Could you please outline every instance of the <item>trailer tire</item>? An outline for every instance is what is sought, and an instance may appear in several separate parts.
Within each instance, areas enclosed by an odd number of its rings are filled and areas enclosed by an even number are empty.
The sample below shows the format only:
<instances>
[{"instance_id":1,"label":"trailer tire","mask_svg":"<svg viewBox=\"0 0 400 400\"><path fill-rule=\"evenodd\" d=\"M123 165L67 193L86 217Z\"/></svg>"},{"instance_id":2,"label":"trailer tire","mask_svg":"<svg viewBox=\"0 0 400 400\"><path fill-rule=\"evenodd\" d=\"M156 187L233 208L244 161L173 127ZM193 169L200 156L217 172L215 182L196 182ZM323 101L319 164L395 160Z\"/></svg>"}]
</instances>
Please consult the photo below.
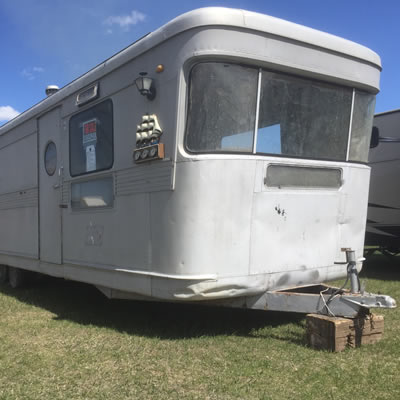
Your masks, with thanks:
<instances>
[{"instance_id":1,"label":"trailer tire","mask_svg":"<svg viewBox=\"0 0 400 400\"><path fill-rule=\"evenodd\" d=\"M0 265L0 284L6 283L8 280L8 266L4 265Z\"/></svg>"},{"instance_id":2,"label":"trailer tire","mask_svg":"<svg viewBox=\"0 0 400 400\"><path fill-rule=\"evenodd\" d=\"M8 270L8 277L10 286L14 289L16 289L22 287L26 281L26 276L27 272L26 271L19 268L13 267L9 267Z\"/></svg>"}]
</instances>

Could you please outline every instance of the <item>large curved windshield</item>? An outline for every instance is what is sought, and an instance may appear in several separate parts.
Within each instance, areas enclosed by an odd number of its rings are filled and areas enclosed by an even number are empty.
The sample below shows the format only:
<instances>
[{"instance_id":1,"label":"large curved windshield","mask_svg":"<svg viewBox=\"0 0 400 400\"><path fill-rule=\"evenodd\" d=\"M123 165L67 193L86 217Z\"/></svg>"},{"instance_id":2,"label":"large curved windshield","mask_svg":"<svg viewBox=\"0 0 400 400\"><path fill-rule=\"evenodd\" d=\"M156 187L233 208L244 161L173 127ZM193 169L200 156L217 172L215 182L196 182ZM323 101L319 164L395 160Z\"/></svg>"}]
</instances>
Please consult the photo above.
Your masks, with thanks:
<instances>
[{"instance_id":1,"label":"large curved windshield","mask_svg":"<svg viewBox=\"0 0 400 400\"><path fill-rule=\"evenodd\" d=\"M186 137L186 146L189 151L197 153L206 152L233 152L267 154L284 156L345 161L350 153L350 160L363 161L367 159L369 135L368 126L372 123L373 95L356 92L354 108L356 112L354 130L350 150L348 149L353 93L352 89L346 87L240 65L216 62L206 62L195 65L192 69L190 77L189 104Z\"/></svg>"}]
</instances>

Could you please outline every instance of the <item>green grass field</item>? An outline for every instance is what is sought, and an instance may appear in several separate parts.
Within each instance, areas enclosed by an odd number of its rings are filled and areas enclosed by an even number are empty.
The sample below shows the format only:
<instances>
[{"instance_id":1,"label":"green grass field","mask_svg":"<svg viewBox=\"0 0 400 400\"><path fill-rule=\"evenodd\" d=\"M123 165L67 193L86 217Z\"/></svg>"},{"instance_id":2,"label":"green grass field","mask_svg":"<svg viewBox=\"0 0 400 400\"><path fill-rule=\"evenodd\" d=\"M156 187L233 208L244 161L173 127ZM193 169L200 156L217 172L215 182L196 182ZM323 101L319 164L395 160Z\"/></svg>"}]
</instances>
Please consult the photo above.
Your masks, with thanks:
<instances>
[{"instance_id":1,"label":"green grass field","mask_svg":"<svg viewBox=\"0 0 400 400\"><path fill-rule=\"evenodd\" d=\"M13 290L7 286L0 286L0 399L235 399L400 399L400 309L381 311L385 316L385 337L379 343L335 354L308 348L305 341L305 316L257 311L212 308L196 306L107 300L94 288L82 284L47 278L22 290ZM385 293L400 301L400 256L391 260L381 255L370 256L361 278L367 281L367 291Z\"/></svg>"}]
</instances>

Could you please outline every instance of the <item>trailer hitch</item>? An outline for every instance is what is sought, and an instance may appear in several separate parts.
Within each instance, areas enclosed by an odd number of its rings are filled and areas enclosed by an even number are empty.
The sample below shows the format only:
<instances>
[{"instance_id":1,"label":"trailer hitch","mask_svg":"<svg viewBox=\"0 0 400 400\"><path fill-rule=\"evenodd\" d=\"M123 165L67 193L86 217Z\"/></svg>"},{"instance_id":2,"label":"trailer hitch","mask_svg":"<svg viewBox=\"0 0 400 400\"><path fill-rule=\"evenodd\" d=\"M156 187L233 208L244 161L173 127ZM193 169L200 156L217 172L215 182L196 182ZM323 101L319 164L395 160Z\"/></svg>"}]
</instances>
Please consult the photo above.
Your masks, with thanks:
<instances>
[{"instance_id":1,"label":"trailer hitch","mask_svg":"<svg viewBox=\"0 0 400 400\"><path fill-rule=\"evenodd\" d=\"M396 301L390 296L365 292L361 287L356 266L355 252L350 249L341 249L346 251L347 277L345 284L340 288L333 287L322 284L295 287L274 291L268 291L256 298L255 297L247 299L247 305L253 308L275 311L281 311L303 313L317 313L330 316L345 317L355 317L362 314L368 314L371 308L387 308L391 309L396 307ZM350 280L350 290L343 289Z\"/></svg>"},{"instance_id":2,"label":"trailer hitch","mask_svg":"<svg viewBox=\"0 0 400 400\"><path fill-rule=\"evenodd\" d=\"M267 291L257 302L253 303L252 308L262 308L266 310L292 312L308 314L311 313L342 317L355 317L361 314L368 314L371 308L396 308L396 301L389 296L370 293L351 293L351 291L341 289L321 284L291 288L277 291Z\"/></svg>"}]
</instances>

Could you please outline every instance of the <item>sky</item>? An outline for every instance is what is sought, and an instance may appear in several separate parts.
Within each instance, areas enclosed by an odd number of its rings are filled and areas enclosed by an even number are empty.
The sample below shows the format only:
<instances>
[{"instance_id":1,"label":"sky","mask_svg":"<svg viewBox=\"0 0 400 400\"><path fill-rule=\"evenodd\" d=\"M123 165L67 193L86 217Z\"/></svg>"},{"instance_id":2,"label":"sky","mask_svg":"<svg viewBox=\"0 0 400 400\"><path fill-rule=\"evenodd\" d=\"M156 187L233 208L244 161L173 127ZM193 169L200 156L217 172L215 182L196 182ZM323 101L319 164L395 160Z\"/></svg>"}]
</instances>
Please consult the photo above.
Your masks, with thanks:
<instances>
[{"instance_id":1,"label":"sky","mask_svg":"<svg viewBox=\"0 0 400 400\"><path fill-rule=\"evenodd\" d=\"M400 60L400 0L216 0L212 1L204 0L149 0L145 1L119 0L0 0L0 125L39 102L45 97L45 87L50 84L56 84L61 88L147 33L153 31L178 15L197 8L212 6L239 8L266 14L330 33L353 41L368 47L380 55L382 61L381 90L377 97L376 113L400 108L400 75L397 70Z\"/></svg>"}]
</instances>

